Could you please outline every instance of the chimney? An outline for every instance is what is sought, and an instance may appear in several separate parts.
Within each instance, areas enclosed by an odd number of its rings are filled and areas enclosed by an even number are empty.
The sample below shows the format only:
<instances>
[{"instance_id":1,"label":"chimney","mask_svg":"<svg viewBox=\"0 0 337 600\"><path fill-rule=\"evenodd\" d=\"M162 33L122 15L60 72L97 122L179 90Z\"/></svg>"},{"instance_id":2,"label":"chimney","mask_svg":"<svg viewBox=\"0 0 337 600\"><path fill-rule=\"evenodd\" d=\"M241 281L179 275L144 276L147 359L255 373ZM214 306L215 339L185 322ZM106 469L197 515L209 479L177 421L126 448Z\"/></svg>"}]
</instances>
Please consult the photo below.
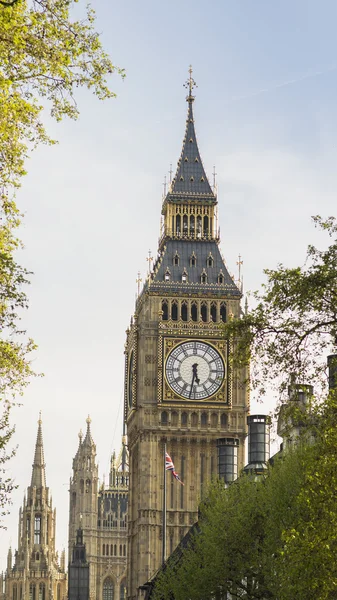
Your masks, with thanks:
<instances>
[{"instance_id":1,"label":"chimney","mask_svg":"<svg viewBox=\"0 0 337 600\"><path fill-rule=\"evenodd\" d=\"M238 476L238 457L239 439L235 438L222 438L217 440L218 458L218 475L220 479L224 480L225 483L228 484L236 480Z\"/></svg>"},{"instance_id":2,"label":"chimney","mask_svg":"<svg viewBox=\"0 0 337 600\"><path fill-rule=\"evenodd\" d=\"M244 468L244 473L253 473L256 475L261 475L266 470L270 455L270 418L266 415L251 415L247 417L248 431L248 464Z\"/></svg>"}]
</instances>

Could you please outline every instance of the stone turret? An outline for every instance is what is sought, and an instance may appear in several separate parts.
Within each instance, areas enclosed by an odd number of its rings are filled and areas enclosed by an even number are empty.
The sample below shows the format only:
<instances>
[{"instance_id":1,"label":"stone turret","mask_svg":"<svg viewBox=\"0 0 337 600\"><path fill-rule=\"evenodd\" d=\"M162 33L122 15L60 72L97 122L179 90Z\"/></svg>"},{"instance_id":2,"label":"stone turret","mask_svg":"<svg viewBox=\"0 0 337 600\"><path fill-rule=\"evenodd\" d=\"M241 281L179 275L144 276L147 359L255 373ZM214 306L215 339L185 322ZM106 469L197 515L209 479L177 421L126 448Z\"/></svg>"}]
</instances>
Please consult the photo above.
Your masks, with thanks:
<instances>
[{"instance_id":1,"label":"stone turret","mask_svg":"<svg viewBox=\"0 0 337 600\"><path fill-rule=\"evenodd\" d=\"M66 596L66 576L64 563L59 566L55 548L56 510L52 508L52 501L46 481L41 415L40 414L32 470L31 483L23 500L23 505L19 512L18 539L18 548L15 554L15 561L12 567L12 549L8 550L7 569L5 579L6 599L19 599L29 598L33 600L63 600Z\"/></svg>"}]
</instances>

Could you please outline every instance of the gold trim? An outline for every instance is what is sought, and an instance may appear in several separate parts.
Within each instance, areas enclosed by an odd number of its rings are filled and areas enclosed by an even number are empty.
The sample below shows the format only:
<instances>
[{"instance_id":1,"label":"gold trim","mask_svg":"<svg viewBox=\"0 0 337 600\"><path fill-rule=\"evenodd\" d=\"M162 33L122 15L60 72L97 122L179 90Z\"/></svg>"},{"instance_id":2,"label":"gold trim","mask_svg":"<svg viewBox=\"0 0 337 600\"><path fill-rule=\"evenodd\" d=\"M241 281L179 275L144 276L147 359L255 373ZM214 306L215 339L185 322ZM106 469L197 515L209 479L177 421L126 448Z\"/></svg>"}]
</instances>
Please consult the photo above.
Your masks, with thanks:
<instances>
[{"instance_id":1,"label":"gold trim","mask_svg":"<svg viewBox=\"0 0 337 600\"><path fill-rule=\"evenodd\" d=\"M209 341L209 338L185 338L172 338L164 336L163 341L162 371L162 402L178 401L182 400L190 405L194 403L198 405L201 403L214 402L228 403L227 383L228 379L227 375L228 369L227 362L228 348L228 344L227 340L223 339ZM223 361L225 373L221 385L215 393L203 399L197 400L196 399L190 400L174 391L167 380L166 373L166 366L168 358L175 348L184 343L188 343L189 342L198 342L206 344L215 350Z\"/></svg>"}]
</instances>

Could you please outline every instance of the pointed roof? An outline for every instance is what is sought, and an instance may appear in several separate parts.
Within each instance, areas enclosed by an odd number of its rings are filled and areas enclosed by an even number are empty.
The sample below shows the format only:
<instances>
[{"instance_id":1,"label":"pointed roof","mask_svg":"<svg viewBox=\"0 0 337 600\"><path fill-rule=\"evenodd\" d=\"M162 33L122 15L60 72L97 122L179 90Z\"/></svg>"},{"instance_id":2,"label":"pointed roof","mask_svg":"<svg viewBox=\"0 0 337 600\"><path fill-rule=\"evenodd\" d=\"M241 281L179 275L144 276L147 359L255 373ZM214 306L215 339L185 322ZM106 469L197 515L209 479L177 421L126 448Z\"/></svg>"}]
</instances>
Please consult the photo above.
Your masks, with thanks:
<instances>
[{"instance_id":1,"label":"pointed roof","mask_svg":"<svg viewBox=\"0 0 337 600\"><path fill-rule=\"evenodd\" d=\"M188 103L186 126L181 155L179 159L175 176L171 184L167 198L178 196L185 198L190 195L192 200L196 196L206 197L211 201L216 201L216 196L210 185L202 162L198 146L194 124L193 107L194 98L192 91L196 84L192 76L192 69L191 66L189 70L190 76L185 85L188 89L189 93L186 99Z\"/></svg>"},{"instance_id":2,"label":"pointed roof","mask_svg":"<svg viewBox=\"0 0 337 600\"><path fill-rule=\"evenodd\" d=\"M92 447L90 446L95 446L91 433L90 425L91 423L91 419L89 415L88 416L86 420L87 425L87 429L85 437L81 445L82 446L87 446Z\"/></svg>"},{"instance_id":3,"label":"pointed roof","mask_svg":"<svg viewBox=\"0 0 337 600\"><path fill-rule=\"evenodd\" d=\"M41 412L38 422L38 427L34 458L33 466L32 470L31 487L41 488L46 486L45 466L44 457L43 442L42 431L42 427Z\"/></svg>"}]
</instances>

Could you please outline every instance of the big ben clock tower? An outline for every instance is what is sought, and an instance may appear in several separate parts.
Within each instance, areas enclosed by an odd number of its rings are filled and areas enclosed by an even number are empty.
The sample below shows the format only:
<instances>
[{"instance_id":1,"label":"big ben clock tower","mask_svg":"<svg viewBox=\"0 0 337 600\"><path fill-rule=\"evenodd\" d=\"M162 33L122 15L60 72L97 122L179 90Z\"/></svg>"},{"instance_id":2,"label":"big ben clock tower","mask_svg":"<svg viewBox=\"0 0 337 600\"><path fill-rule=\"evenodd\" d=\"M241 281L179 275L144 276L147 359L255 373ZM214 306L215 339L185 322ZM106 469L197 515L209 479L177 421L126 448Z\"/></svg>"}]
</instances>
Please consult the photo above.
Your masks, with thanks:
<instances>
[{"instance_id":1,"label":"big ben clock tower","mask_svg":"<svg viewBox=\"0 0 337 600\"><path fill-rule=\"evenodd\" d=\"M135 314L127 333L125 357L125 419L127 426L130 468L128 571L128 597L136 600L142 586L153 576L161 564L163 539L163 448L165 442L184 486L178 484L174 478L167 478L167 520L166 537L167 555L171 553L197 518L198 505L206 485L212 478L220 477L229 483L235 479L244 463L245 426L248 407L247 371L233 371L230 363L231 343L223 336L223 323L240 315L241 291L229 274L219 248L216 190L210 186L201 159L196 138L193 109L195 83L190 69L187 100L188 106L185 135L176 173L162 206L163 226L157 261L136 302Z\"/></svg>"}]
</instances>

